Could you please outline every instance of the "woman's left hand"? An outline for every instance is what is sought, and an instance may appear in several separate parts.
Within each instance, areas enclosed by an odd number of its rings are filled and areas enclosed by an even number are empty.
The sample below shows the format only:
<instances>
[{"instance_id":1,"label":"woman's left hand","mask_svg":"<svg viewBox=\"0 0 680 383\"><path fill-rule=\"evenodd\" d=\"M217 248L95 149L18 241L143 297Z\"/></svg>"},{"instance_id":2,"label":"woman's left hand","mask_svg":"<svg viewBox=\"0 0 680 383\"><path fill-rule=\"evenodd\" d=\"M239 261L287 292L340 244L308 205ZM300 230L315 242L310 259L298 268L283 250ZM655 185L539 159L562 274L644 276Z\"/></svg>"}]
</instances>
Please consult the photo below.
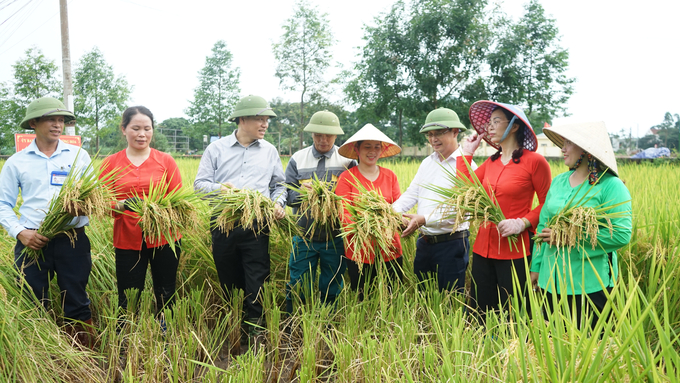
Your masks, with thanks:
<instances>
[{"instance_id":1,"label":"woman's left hand","mask_svg":"<svg viewBox=\"0 0 680 383\"><path fill-rule=\"evenodd\" d=\"M542 242L547 242L550 246L554 245L555 244L551 242L551 238L552 230L548 228L544 228L541 233L537 233L537 237L539 237Z\"/></svg>"},{"instance_id":2,"label":"woman's left hand","mask_svg":"<svg viewBox=\"0 0 680 383\"><path fill-rule=\"evenodd\" d=\"M498 230L502 237L507 237L519 234L526 229L526 225L523 219L519 218L513 219L508 219L500 221L497 226Z\"/></svg>"}]
</instances>

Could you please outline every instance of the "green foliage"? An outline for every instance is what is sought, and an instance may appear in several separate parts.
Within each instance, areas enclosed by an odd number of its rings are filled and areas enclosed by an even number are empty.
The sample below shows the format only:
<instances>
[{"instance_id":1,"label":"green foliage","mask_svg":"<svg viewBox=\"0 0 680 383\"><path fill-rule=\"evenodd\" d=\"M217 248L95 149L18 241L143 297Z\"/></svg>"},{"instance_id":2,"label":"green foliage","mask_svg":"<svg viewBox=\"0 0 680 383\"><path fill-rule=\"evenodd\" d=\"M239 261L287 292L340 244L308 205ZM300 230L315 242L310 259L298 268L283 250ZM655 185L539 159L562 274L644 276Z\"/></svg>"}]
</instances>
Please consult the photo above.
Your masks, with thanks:
<instances>
[{"instance_id":1,"label":"green foliage","mask_svg":"<svg viewBox=\"0 0 680 383\"><path fill-rule=\"evenodd\" d=\"M107 63L102 52L95 46L91 51L83 55L76 67L74 75L74 106L78 124L81 128L81 135L95 141L94 151L99 151L100 145L100 126L104 125L120 116L125 109L132 90L123 76L115 76L112 66Z\"/></svg>"},{"instance_id":2,"label":"green foliage","mask_svg":"<svg viewBox=\"0 0 680 383\"><path fill-rule=\"evenodd\" d=\"M527 5L525 15L515 24L502 13L497 5L491 7L486 0L400 0L395 3L390 10L374 19L374 26L366 26L364 38L366 42L359 60L355 65L354 74L344 73L347 100L358 106L357 114L360 119L388 129L393 127L400 143L405 140L415 144L424 144L425 140L418 132L427 114L438 107L447 107L457 112L463 124L469 125L468 108L476 100L487 99L521 105L540 134L542 122L566 113L565 105L572 92L573 79L567 78L568 52L558 46L558 33L554 20L545 17L543 7L535 0Z\"/></svg>"},{"instance_id":3,"label":"green foliage","mask_svg":"<svg viewBox=\"0 0 680 383\"><path fill-rule=\"evenodd\" d=\"M268 132L265 139L276 146L279 147L279 134L280 136L280 154L293 154L299 143L299 131L297 128L296 120L299 115L300 104L295 102L291 103L280 98L277 98L269 103L278 117L271 120L269 124ZM338 116L341 127L345 134L336 138L336 145L339 145L357 131L362 126L356 118L356 113L351 113L342 105L331 102L317 95L307 103L306 114L311 115L319 111L326 110L332 112ZM311 135L308 133L303 133L303 142L306 146L311 144Z\"/></svg>"},{"instance_id":4,"label":"green foliage","mask_svg":"<svg viewBox=\"0 0 680 383\"><path fill-rule=\"evenodd\" d=\"M398 1L389 12L374 19L375 26L365 26L365 44L361 58L355 66L356 76L347 83L345 90L349 100L359 106L358 116L380 126L394 126L401 145L406 131L410 142L424 145L425 139L417 133L427 114L438 107L448 107L458 111L463 123L467 123L467 107L484 93L484 85L480 75L491 36L490 27L484 12L487 2L483 0L414 0L410 2Z\"/></svg>"},{"instance_id":5,"label":"green foliage","mask_svg":"<svg viewBox=\"0 0 680 383\"><path fill-rule=\"evenodd\" d=\"M232 53L227 49L225 40L218 40L213 47L211 56L206 57L205 65L199 73L199 85L194 91L194 98L185 112L190 118L197 132L185 133L191 137L201 136L202 143L202 134L223 136L228 125L228 117L239 99L240 89L239 85L240 77L240 71L238 67L232 69Z\"/></svg>"},{"instance_id":6,"label":"green foliage","mask_svg":"<svg viewBox=\"0 0 680 383\"><path fill-rule=\"evenodd\" d=\"M568 50L559 46L558 29L555 25L555 20L547 17L541 4L536 0L525 5L525 13L515 25L505 18L501 18L500 25L510 25L500 37L492 52L487 56L492 75L489 80L490 96L496 101L520 105L524 110L537 134L541 132L544 122L552 123L552 118L566 115L566 104L573 91L573 79L566 76L569 55Z\"/></svg>"},{"instance_id":7,"label":"green foliage","mask_svg":"<svg viewBox=\"0 0 680 383\"><path fill-rule=\"evenodd\" d=\"M655 145L666 147L672 150L680 148L679 144L680 136L680 115L676 113L674 115L669 112L667 112L664 116L663 122L651 128L656 130L656 135L648 135L640 139L639 144L639 148L648 148Z\"/></svg>"},{"instance_id":8,"label":"green foliage","mask_svg":"<svg viewBox=\"0 0 680 383\"><path fill-rule=\"evenodd\" d=\"M182 135L189 137L189 150L203 150L203 134L199 129L195 129L193 125L190 122L190 121L182 117L177 118L170 118L165 120L158 125L159 128L177 130L182 132Z\"/></svg>"},{"instance_id":9,"label":"green foliage","mask_svg":"<svg viewBox=\"0 0 680 383\"><path fill-rule=\"evenodd\" d=\"M49 96L61 99L61 82L58 78L58 68L53 60L47 59L39 48L31 47L25 51L26 57L18 60L12 67L14 71L12 81L0 84L0 102L2 106L0 110L0 153L5 154L14 154L14 134L27 132L18 126L25 116L25 110L30 102L40 97Z\"/></svg>"},{"instance_id":10,"label":"green foliage","mask_svg":"<svg viewBox=\"0 0 680 383\"><path fill-rule=\"evenodd\" d=\"M279 42L273 44L273 51L277 64L276 75L280 80L280 85L282 89L300 92L299 114L295 120L299 137L299 149L302 149L303 137L302 129L304 128L307 115L304 110L306 101L305 97L308 93L314 96L326 83L324 79L324 73L331 63L332 57L330 49L334 41L330 28L327 14L320 14L316 7L312 6L305 0L300 0L296 3L294 15L286 21L282 27L284 31Z\"/></svg>"}]
</instances>

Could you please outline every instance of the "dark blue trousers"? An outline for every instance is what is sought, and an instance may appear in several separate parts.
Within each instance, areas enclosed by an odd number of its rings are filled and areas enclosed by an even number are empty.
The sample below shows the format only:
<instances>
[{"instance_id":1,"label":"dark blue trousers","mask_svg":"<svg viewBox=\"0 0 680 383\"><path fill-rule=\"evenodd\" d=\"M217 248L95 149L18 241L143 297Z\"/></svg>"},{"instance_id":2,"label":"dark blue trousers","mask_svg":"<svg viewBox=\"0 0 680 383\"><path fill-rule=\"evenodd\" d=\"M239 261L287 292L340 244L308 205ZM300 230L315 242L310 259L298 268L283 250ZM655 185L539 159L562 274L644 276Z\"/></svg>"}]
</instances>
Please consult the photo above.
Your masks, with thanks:
<instances>
[{"instance_id":1,"label":"dark blue trousers","mask_svg":"<svg viewBox=\"0 0 680 383\"><path fill-rule=\"evenodd\" d=\"M414 272L420 281L437 276L436 277L438 284L439 291L450 290L455 290L460 292L464 292L465 282L465 275L469 260L469 252L470 250L468 237L432 244L427 243L424 238L420 237L417 241L416 254L414 261Z\"/></svg>"},{"instance_id":2,"label":"dark blue trousers","mask_svg":"<svg viewBox=\"0 0 680 383\"><path fill-rule=\"evenodd\" d=\"M31 257L22 256L21 253L25 246L18 240L14 250L15 260L15 266L22 274L35 295L46 309L50 310L49 283L56 273L63 305L64 317L66 321L72 320L85 321L91 318L90 301L86 292L86 287L92 267L89 239L83 230L77 234L74 247L67 236L59 236L49 241L43 249L43 257L38 257L37 261Z\"/></svg>"}]
</instances>

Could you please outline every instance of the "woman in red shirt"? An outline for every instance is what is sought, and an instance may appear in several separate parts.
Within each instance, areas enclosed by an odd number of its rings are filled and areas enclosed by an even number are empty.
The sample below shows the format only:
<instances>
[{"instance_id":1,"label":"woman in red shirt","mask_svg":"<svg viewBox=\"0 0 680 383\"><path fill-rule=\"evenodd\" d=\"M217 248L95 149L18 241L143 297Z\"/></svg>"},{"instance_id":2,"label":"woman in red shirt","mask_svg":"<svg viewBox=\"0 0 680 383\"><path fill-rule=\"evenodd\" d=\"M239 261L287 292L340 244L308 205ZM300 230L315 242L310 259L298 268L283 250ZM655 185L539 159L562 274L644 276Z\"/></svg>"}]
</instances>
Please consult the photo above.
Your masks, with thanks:
<instances>
[{"instance_id":1,"label":"woman in red shirt","mask_svg":"<svg viewBox=\"0 0 680 383\"><path fill-rule=\"evenodd\" d=\"M482 138L499 150L476 169L475 173L491 196L492 190L506 219L496 225L488 221L480 227L473 248L471 295L471 306L484 322L486 310L504 307L514 290L513 273L517 275L519 286L523 291L526 283L532 245L529 232L535 230L551 181L551 174L549 165L543 156L536 153L537 139L523 111L517 106L489 101L477 101L470 108L470 120L479 135L474 135L463 142L463 152L466 159L470 161ZM468 168L460 156L457 162L458 170L469 176ZM510 247L507 236L518 235L516 247ZM535 193L538 197L539 205L531 209Z\"/></svg>"},{"instance_id":2,"label":"woman in red shirt","mask_svg":"<svg viewBox=\"0 0 680 383\"><path fill-rule=\"evenodd\" d=\"M356 197L360 192L356 185L359 181L367 190L378 190L389 204L394 203L401 195L400 188L395 174L390 170L377 165L378 159L395 155L401 152L401 148L385 135L371 124L367 124L355 134L339 148L339 154L345 157L359 160L357 166L350 169L341 174L338 180L336 188L336 194L344 198L344 204L352 204ZM345 241L345 256L349 259L347 265L352 291L358 291L360 300L363 299L364 284L369 283L377 272L374 253L366 254L354 254L354 248ZM388 281L403 279L402 260L402 248L399 234L395 234L393 239L394 251L381 253L388 275ZM342 220L344 225L351 222L349 212L345 208ZM361 272L357 262L363 262Z\"/></svg>"},{"instance_id":3,"label":"woman in red shirt","mask_svg":"<svg viewBox=\"0 0 680 383\"><path fill-rule=\"evenodd\" d=\"M136 106L126 109L122 116L121 129L127 141L127 148L106 158L103 163L103 175L119 170L120 176L113 185L116 195L117 202L113 212L114 220L114 235L113 242L115 249L119 307L126 310L128 301L125 290L134 289L135 299L144 288L147 265L150 264L158 315L166 307L171 308L175 291L175 283L180 254L179 240L182 235L177 235L175 247L176 253L172 251L165 238L156 243L144 237L138 224L138 216L129 210L129 199L147 194L151 183L158 184L165 178L169 191L182 187L181 174L172 156L149 147L154 131L153 115L145 106Z\"/></svg>"}]
</instances>

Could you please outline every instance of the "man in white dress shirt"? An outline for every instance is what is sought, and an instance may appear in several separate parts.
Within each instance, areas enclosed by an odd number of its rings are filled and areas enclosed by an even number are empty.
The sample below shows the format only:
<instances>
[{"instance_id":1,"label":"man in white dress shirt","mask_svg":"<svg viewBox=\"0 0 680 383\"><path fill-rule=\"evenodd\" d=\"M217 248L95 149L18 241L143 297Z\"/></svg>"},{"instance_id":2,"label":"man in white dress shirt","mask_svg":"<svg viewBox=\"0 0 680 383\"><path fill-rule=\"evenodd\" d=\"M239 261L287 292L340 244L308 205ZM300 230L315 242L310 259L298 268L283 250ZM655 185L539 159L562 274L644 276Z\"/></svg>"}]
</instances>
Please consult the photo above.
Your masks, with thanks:
<instances>
[{"instance_id":1,"label":"man in white dress shirt","mask_svg":"<svg viewBox=\"0 0 680 383\"><path fill-rule=\"evenodd\" d=\"M420 233L417 243L416 256L414 262L414 271L421 282L429 278L435 277L440 291L449 290L463 291L465 284L465 274L469 259L469 223L464 223L457 227L453 226L453 220L442 219L442 214L437 208L439 196L424 186L429 184L453 188L447 177L446 170L456 173L456 158L462 154L457 139L459 132L466 129L455 112L446 108L438 108L427 115L426 122L419 132L426 135L435 152L424 159L409 187L393 205L394 210L400 213L405 213L418 204L417 214L405 214L407 225L401 236L406 236L419 229ZM473 170L477 166L472 162Z\"/></svg>"}]
</instances>

